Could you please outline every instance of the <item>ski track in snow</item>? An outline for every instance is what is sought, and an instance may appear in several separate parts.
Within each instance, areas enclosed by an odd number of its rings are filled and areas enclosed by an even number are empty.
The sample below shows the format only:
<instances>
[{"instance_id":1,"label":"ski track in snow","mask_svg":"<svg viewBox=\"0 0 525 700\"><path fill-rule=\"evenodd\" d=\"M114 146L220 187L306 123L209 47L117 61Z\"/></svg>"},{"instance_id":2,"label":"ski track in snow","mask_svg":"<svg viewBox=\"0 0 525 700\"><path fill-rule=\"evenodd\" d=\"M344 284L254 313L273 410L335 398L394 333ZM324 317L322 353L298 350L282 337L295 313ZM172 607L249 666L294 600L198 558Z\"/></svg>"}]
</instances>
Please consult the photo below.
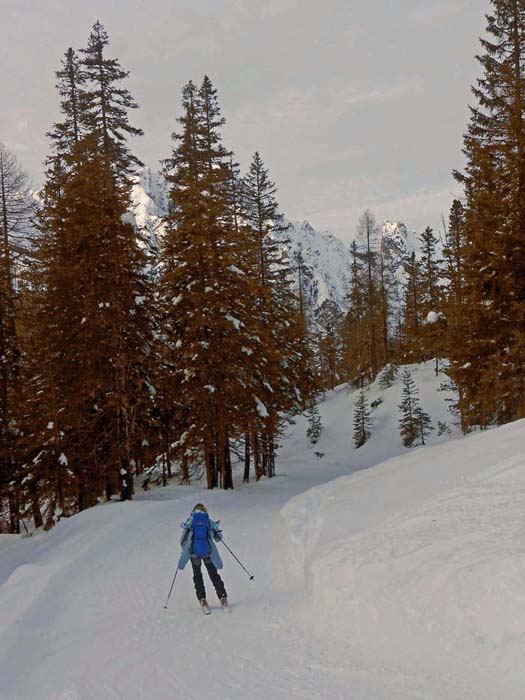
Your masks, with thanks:
<instances>
[{"instance_id":1,"label":"ski track in snow","mask_svg":"<svg viewBox=\"0 0 525 700\"><path fill-rule=\"evenodd\" d=\"M525 549L522 543L525 488L524 422L451 442L433 435L433 448L407 451L398 444L396 406L399 401L399 385L384 391L375 386L369 398L384 398L373 414L375 437L357 452L351 445L352 397L344 386L330 393L319 409L326 429L314 448L305 439L305 419L300 416L285 442L279 462L279 476L230 492L208 492L196 487L170 487L149 492L133 502L106 504L63 521L53 531L30 538L0 537L0 700L423 700L523 700L525 656ZM251 582L225 548L220 548L225 567L222 573L231 600L231 615L222 611L204 571L211 615L204 617L195 600L190 566L178 574L168 610L163 608L179 554L180 524L198 500L204 500L212 516L221 519L226 541L256 578ZM424 406L435 422L446 418L446 395L435 392L439 383L430 364L414 372ZM386 463L351 475L352 468L366 467L393 455Z\"/></svg>"}]
</instances>

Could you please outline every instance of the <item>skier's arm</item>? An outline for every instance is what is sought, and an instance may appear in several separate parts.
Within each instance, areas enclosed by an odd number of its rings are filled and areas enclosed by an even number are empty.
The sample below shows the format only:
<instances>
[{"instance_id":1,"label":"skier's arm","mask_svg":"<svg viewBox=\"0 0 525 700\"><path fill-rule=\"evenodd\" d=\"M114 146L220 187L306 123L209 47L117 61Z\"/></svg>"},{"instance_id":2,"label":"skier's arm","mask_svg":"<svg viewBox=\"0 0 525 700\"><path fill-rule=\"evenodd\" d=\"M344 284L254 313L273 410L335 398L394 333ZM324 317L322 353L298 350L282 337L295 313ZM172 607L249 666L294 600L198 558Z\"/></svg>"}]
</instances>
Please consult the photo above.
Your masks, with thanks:
<instances>
[{"instance_id":1,"label":"skier's arm","mask_svg":"<svg viewBox=\"0 0 525 700\"><path fill-rule=\"evenodd\" d=\"M222 531L220 527L220 521L214 521L210 520L212 531L213 529L213 534L214 540L219 543L222 539Z\"/></svg>"},{"instance_id":2,"label":"skier's arm","mask_svg":"<svg viewBox=\"0 0 525 700\"><path fill-rule=\"evenodd\" d=\"M183 546L189 534L191 528L191 524L189 519L180 525L183 530L180 539L180 545Z\"/></svg>"}]
</instances>

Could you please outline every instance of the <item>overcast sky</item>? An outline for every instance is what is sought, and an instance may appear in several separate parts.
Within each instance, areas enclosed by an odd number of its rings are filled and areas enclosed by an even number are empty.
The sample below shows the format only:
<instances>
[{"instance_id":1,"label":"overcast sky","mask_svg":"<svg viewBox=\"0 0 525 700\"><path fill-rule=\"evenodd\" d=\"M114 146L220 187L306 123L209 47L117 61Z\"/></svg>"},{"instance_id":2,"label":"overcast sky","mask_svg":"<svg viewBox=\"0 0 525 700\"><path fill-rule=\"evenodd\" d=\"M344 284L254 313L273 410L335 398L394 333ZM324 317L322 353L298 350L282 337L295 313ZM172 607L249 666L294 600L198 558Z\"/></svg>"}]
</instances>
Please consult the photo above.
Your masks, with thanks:
<instances>
[{"instance_id":1,"label":"overcast sky","mask_svg":"<svg viewBox=\"0 0 525 700\"><path fill-rule=\"evenodd\" d=\"M245 170L254 151L259 150L277 185L281 209L290 219L307 219L317 228L330 230L348 239L353 235L360 212L369 207L379 219L401 220L418 231L428 224L437 228L458 189L449 172L461 164L461 137L467 123L470 86L480 71L474 57L479 50L478 38L483 32L490 0L0 0L0 141L15 150L38 185L47 148L45 133L58 115L54 73L67 47L85 47L92 24L99 18L110 34L109 55L118 57L130 74L128 85L141 108L132 114L133 123L143 128L146 134L132 143L133 150L153 169L171 151L170 139L180 107L181 88L190 78L199 83L206 72L215 84L226 121L225 140Z\"/></svg>"}]
</instances>

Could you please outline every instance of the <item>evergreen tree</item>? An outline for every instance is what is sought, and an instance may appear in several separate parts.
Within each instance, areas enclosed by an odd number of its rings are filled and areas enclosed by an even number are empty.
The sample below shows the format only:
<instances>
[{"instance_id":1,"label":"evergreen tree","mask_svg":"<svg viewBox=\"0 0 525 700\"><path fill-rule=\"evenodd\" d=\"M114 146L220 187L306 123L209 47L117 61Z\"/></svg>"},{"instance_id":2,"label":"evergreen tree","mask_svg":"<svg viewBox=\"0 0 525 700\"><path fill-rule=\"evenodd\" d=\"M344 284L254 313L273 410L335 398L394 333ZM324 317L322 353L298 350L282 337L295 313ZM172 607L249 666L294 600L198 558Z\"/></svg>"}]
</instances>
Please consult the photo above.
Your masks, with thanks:
<instances>
[{"instance_id":1,"label":"evergreen tree","mask_svg":"<svg viewBox=\"0 0 525 700\"><path fill-rule=\"evenodd\" d=\"M283 255L286 240L286 228L278 211L275 185L271 180L260 156L256 151L249 170L242 183L242 217L249 243L247 250L251 252L251 276L256 283L256 299L252 320L258 322L265 356L265 385L273 387L264 402L269 414L262 426L264 431L261 436L252 435L251 441L254 445L261 444L262 473L272 476L275 457L276 430L280 422L279 414L293 409L297 404L296 389L301 395L305 393L304 379L307 375L308 357L299 357L297 363L297 352L307 347L305 334L297 314L296 300L292 290L292 271L288 258Z\"/></svg>"},{"instance_id":2,"label":"evergreen tree","mask_svg":"<svg viewBox=\"0 0 525 700\"><path fill-rule=\"evenodd\" d=\"M425 439L428 435L431 429L430 418L421 408L418 395L419 391L408 369L405 369L402 375L402 383L403 387L401 397L401 402L399 406L402 415L399 423L400 433L405 447L410 447L418 444L425 445Z\"/></svg>"},{"instance_id":3,"label":"evergreen tree","mask_svg":"<svg viewBox=\"0 0 525 700\"><path fill-rule=\"evenodd\" d=\"M404 302L404 315L402 331L402 340L403 352L402 359L418 362L422 361L424 356L422 342L423 311L422 292L422 279L420 262L413 251L409 260L405 265L406 277L405 297Z\"/></svg>"},{"instance_id":4,"label":"evergreen tree","mask_svg":"<svg viewBox=\"0 0 525 700\"><path fill-rule=\"evenodd\" d=\"M93 505L104 493L108 499L118 491L120 469L138 466L142 452L143 417L148 413L153 389L150 381L153 338L150 319L151 293L144 255L139 246L135 230L128 222L130 157L125 138L127 118L124 111L129 93L123 88L117 88L107 66L117 66L119 62L100 63L99 80L105 76L107 91L100 89L95 98L84 91L73 109L73 97L62 100L62 120L51 133L52 154L39 217L38 265L32 284L35 291L36 318L28 339L33 366L37 368L28 402L33 409L28 417L26 451L38 457L31 477L41 501L47 502L46 523L50 525L56 517ZM108 134L119 140L118 148L106 148L102 125L95 118L98 103L104 104ZM79 67L69 52L70 66ZM96 80L87 73L80 81ZM59 76L59 92L64 98ZM128 75L121 71L118 80Z\"/></svg>"},{"instance_id":5,"label":"evergreen tree","mask_svg":"<svg viewBox=\"0 0 525 700\"><path fill-rule=\"evenodd\" d=\"M56 72L57 82L56 87L61 98L60 106L63 120L56 123L48 135L54 145L55 155L65 157L71 154L74 148L86 132L85 94L84 89L86 77L77 53L70 47L65 54L60 70Z\"/></svg>"},{"instance_id":6,"label":"evergreen tree","mask_svg":"<svg viewBox=\"0 0 525 700\"><path fill-rule=\"evenodd\" d=\"M365 274L362 258L359 253L357 242L353 241L351 245L351 252L352 260L350 271L349 307L345 321L345 362L350 381L356 385L361 385L368 373L370 353L369 348L369 335L366 331L365 321L367 313L366 299L367 293Z\"/></svg>"},{"instance_id":7,"label":"evergreen tree","mask_svg":"<svg viewBox=\"0 0 525 700\"><path fill-rule=\"evenodd\" d=\"M463 303L465 282L464 277L465 235L464 227L465 225L465 211L461 202L456 198L452 204L449 217L449 224L447 232L444 250L444 277L448 280L447 301L448 308L454 307L458 307Z\"/></svg>"},{"instance_id":8,"label":"evergreen tree","mask_svg":"<svg viewBox=\"0 0 525 700\"><path fill-rule=\"evenodd\" d=\"M357 400L355 404L354 413L354 427L353 438L355 447L358 448L362 447L368 440L371 434L371 427L370 412L368 403L366 390L361 389Z\"/></svg>"},{"instance_id":9,"label":"evergreen tree","mask_svg":"<svg viewBox=\"0 0 525 700\"><path fill-rule=\"evenodd\" d=\"M217 100L216 91L206 76L199 90L191 81L183 88L183 114L179 121L182 131L174 136L176 145L171 158L165 162L166 177L171 187L171 209L167 222L168 230L163 249L161 289L166 308L168 342L171 350L170 364L176 368L176 382L185 404L178 439L185 458L192 462L204 456L208 487L232 488L230 443L272 418L266 404L273 391L266 374L266 357L260 320L257 310L258 286L251 276L249 245L243 231L234 223L231 206L231 174L230 154L221 143L220 129L224 123ZM257 478L262 475L260 443L253 444Z\"/></svg>"},{"instance_id":10,"label":"evergreen tree","mask_svg":"<svg viewBox=\"0 0 525 700\"><path fill-rule=\"evenodd\" d=\"M83 120L89 133L97 135L98 147L103 156L106 168L111 167L113 177L117 184L126 186L124 181L129 178L135 167L142 164L138 158L131 153L127 145L127 137L142 135L144 131L129 124L128 110L138 108L128 89L122 85L130 73L122 69L118 60L109 58L104 54L109 43L109 36L99 21L94 24L86 49L81 50L83 57L81 62L82 80L85 84L81 94L83 110Z\"/></svg>"},{"instance_id":11,"label":"evergreen tree","mask_svg":"<svg viewBox=\"0 0 525 700\"><path fill-rule=\"evenodd\" d=\"M525 417L525 349L522 319L525 314L525 6L515 0L492 0L492 11L487 17L487 38L482 39L483 52L478 58L482 68L482 75L473 90L477 103L471 110L470 124L464 138L464 152L467 163L464 173L454 173L465 189L464 249L465 301L458 323L463 329L463 342L451 345L451 376L460 389L460 408L465 426L486 425Z\"/></svg>"},{"instance_id":12,"label":"evergreen tree","mask_svg":"<svg viewBox=\"0 0 525 700\"><path fill-rule=\"evenodd\" d=\"M438 241L431 228L427 227L420 237L421 250L422 254L420 267L421 273L421 291L422 313L424 317L430 311L437 311L440 303L440 267L439 262L436 258L437 254L436 248Z\"/></svg>"},{"instance_id":13,"label":"evergreen tree","mask_svg":"<svg viewBox=\"0 0 525 700\"><path fill-rule=\"evenodd\" d=\"M366 270L366 308L367 312L366 321L370 339L369 343L370 353L370 376L373 381L377 375L379 366L378 361L377 343L378 309L379 303L377 286L375 276L377 261L377 241L378 233L377 224L372 213L368 210L363 213L359 220L358 227L358 237L364 250L363 254Z\"/></svg>"},{"instance_id":14,"label":"evergreen tree","mask_svg":"<svg viewBox=\"0 0 525 700\"><path fill-rule=\"evenodd\" d=\"M307 414L308 418L308 426L306 434L311 444L315 445L318 441L323 431L323 427L317 404L315 398L312 398Z\"/></svg>"},{"instance_id":15,"label":"evergreen tree","mask_svg":"<svg viewBox=\"0 0 525 700\"><path fill-rule=\"evenodd\" d=\"M318 361L318 370L319 380L323 388L334 389L336 385L342 381L344 376L344 340L343 336L344 316L337 304L330 300L325 300L316 314L316 324L318 328L316 343L316 350Z\"/></svg>"},{"instance_id":16,"label":"evergreen tree","mask_svg":"<svg viewBox=\"0 0 525 700\"><path fill-rule=\"evenodd\" d=\"M394 385L397 379L399 371L399 367L393 362L386 365L383 370L381 374L379 382L379 386L384 389L389 388Z\"/></svg>"}]
</instances>

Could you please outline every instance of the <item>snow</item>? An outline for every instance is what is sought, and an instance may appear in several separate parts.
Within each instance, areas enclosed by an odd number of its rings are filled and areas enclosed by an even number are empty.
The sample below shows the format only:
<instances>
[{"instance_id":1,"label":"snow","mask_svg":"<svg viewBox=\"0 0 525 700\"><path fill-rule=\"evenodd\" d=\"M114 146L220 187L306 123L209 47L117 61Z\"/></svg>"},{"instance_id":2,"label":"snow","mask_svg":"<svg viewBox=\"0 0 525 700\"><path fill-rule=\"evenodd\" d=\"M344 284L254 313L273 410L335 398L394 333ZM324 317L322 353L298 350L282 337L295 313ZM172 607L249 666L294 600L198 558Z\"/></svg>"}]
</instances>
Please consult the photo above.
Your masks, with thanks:
<instances>
[{"instance_id":1,"label":"snow","mask_svg":"<svg viewBox=\"0 0 525 700\"><path fill-rule=\"evenodd\" d=\"M372 439L357 451L351 442L354 394L344 385L329 393L319 407L324 430L314 449L305 436L307 418L301 415L289 429L277 465L277 477L228 492L176 486L149 491L132 502L101 504L30 538L0 536L0 697L4 700L187 700L290 700L522 700L525 653L525 552L523 548L523 502L525 495L525 421L462 438L453 427L452 439L432 433L432 446L409 451L402 446L397 427L400 384L385 390L374 384L368 398L384 400L373 412ZM222 544L223 575L231 602L231 616L221 612L205 575L212 615L206 618L196 604L190 570L179 572L167 612L163 607L178 559L180 524L199 500L221 521L226 542L256 578L251 582ZM436 391L444 377L434 375L432 362L410 369L434 425L447 419L447 392Z\"/></svg>"},{"instance_id":2,"label":"snow","mask_svg":"<svg viewBox=\"0 0 525 700\"><path fill-rule=\"evenodd\" d=\"M226 314L225 318L234 326L237 331L239 331L242 326L244 326L244 324L238 319L229 314Z\"/></svg>"},{"instance_id":3,"label":"snow","mask_svg":"<svg viewBox=\"0 0 525 700\"><path fill-rule=\"evenodd\" d=\"M257 408L257 411L260 417L265 418L269 416L268 411L265 405L258 397L254 397Z\"/></svg>"},{"instance_id":4,"label":"snow","mask_svg":"<svg viewBox=\"0 0 525 700\"><path fill-rule=\"evenodd\" d=\"M445 319L444 314L441 312L430 311L427 316L425 321L429 324L434 324L440 321Z\"/></svg>"}]
</instances>

